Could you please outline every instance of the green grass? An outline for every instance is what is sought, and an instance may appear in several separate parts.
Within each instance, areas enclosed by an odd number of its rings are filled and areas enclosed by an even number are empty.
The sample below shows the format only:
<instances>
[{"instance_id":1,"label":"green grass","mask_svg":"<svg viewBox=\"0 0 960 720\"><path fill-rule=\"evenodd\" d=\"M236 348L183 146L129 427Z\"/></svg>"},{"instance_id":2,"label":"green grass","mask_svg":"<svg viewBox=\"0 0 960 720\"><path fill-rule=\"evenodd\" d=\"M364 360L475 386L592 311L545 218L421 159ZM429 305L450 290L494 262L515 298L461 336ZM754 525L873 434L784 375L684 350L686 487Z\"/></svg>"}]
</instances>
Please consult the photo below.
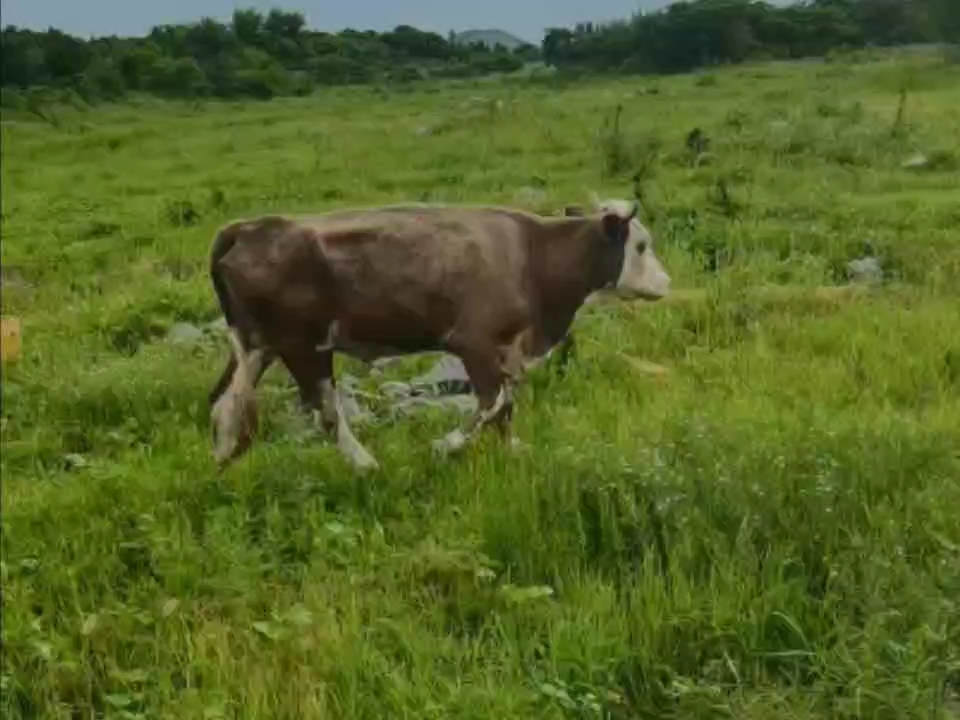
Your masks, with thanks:
<instances>
[{"instance_id":1,"label":"green grass","mask_svg":"<svg viewBox=\"0 0 960 720\"><path fill-rule=\"evenodd\" d=\"M3 117L3 312L23 320L23 357L3 370L3 717L355 718L957 718L960 714L960 210L954 165L960 154L960 67L922 58L895 62L750 66L697 76L544 85L497 82L422 87L412 93L351 89L266 104L178 105L148 102L89 110L60 110L47 123ZM435 462L428 445L458 420L438 414L356 430L383 465L376 475L356 477L330 443L294 434L293 388L279 366L264 381L263 435L251 454L219 478L211 460L205 398L227 355L222 339L187 348L163 342L170 324L217 319L204 264L215 228L233 217L420 199L511 203L525 185L544 189L530 208L552 213L592 191L628 197L631 169L658 146L645 191L658 249L679 288L702 291L687 301L648 306L591 306L578 319L579 356L566 379L534 373L518 398L516 434L532 448L514 455L488 438L457 461ZM890 275L882 286L850 296L823 295L870 240ZM694 125L711 136L714 161L693 169L682 141ZM908 71L914 82L902 124L896 126L899 83ZM622 101L621 136L601 138L603 119ZM924 172L900 167L916 151L938 159ZM663 378L638 372L630 357L667 366ZM620 178L603 174L614 145L626 168ZM730 186L735 210L718 200L718 180Z\"/></svg>"}]
</instances>

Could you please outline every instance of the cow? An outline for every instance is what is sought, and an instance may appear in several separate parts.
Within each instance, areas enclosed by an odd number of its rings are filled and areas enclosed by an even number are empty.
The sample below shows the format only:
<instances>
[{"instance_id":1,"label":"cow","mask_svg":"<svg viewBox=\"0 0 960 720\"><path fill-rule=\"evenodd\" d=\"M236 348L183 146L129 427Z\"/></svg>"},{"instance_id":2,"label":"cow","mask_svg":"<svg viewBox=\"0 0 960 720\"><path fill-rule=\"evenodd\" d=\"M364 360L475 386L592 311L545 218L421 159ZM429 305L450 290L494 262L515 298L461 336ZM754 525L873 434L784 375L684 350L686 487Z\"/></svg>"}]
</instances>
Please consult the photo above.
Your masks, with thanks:
<instances>
[{"instance_id":1,"label":"cow","mask_svg":"<svg viewBox=\"0 0 960 720\"><path fill-rule=\"evenodd\" d=\"M441 456L463 449L487 426L508 438L515 389L526 370L541 363L565 338L579 308L600 292L628 300L657 301L669 293L670 279L654 252L652 236L638 219L639 204L618 200L602 201L592 194L590 212L568 207L563 217L546 217L507 207L463 205L413 204L336 211L314 216L269 216L231 222L217 232L210 250L210 278L227 325L232 355L209 397L215 459L222 470L251 446L257 427L255 387L268 367L279 357L298 386L302 407L318 415L325 430L333 434L341 453L359 469L377 468L378 462L354 436L342 411L333 373L334 351L371 363L382 357L444 351L460 357L478 400L478 408L465 424L432 443Z\"/></svg>"},{"instance_id":2,"label":"cow","mask_svg":"<svg viewBox=\"0 0 960 720\"><path fill-rule=\"evenodd\" d=\"M571 330L560 341L548 351L547 358L556 353L558 360L557 367L560 373L564 375L572 357L576 351L576 344ZM232 354L227 367L210 395L210 405L222 394L226 387L235 366L235 361ZM400 356L385 356L377 359L370 363L370 367L385 368L395 364L404 358ZM581 216L585 214L582 205L570 205L563 208L563 214L568 217ZM464 392L473 392L473 386L468 381L464 383Z\"/></svg>"}]
</instances>

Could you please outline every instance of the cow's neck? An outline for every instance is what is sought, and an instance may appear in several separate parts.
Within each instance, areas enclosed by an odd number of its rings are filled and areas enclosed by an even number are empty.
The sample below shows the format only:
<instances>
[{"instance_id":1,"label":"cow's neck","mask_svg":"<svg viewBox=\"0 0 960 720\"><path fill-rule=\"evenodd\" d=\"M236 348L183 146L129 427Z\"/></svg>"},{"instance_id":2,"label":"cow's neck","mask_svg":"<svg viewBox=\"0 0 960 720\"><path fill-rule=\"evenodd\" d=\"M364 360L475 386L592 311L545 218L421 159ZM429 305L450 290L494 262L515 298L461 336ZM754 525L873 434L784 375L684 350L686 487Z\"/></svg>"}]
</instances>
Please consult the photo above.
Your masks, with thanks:
<instances>
[{"instance_id":1,"label":"cow's neck","mask_svg":"<svg viewBox=\"0 0 960 720\"><path fill-rule=\"evenodd\" d=\"M598 246L589 225L584 219L560 221L556 232L547 234L538 244L533 254L534 268L534 284L542 330L551 345L560 340L568 331L576 313L590 294L599 289L602 283L594 276L597 263L594 255Z\"/></svg>"}]
</instances>

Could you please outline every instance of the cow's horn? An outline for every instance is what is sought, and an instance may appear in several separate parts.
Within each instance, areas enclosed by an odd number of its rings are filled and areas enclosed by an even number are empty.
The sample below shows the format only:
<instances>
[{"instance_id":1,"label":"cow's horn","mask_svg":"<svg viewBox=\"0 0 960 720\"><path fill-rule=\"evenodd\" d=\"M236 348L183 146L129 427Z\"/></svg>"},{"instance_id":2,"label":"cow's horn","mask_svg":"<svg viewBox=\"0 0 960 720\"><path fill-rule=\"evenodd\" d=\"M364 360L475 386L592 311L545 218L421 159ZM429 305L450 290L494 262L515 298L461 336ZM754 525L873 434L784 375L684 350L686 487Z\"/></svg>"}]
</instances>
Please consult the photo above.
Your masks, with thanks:
<instances>
[{"instance_id":1,"label":"cow's horn","mask_svg":"<svg viewBox=\"0 0 960 720\"><path fill-rule=\"evenodd\" d=\"M639 201L635 200L633 204L633 207L631 212L627 219L628 220L633 220L638 215L640 207Z\"/></svg>"}]
</instances>

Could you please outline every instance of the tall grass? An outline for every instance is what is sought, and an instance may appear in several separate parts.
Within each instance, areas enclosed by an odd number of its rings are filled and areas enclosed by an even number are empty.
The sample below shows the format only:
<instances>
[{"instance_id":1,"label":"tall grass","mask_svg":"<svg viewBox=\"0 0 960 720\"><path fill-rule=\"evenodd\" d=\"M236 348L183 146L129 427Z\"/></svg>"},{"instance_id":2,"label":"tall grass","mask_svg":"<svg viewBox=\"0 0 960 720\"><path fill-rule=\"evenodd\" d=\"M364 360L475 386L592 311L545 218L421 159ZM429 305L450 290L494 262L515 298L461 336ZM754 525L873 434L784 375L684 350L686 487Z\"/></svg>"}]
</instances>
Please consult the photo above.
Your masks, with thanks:
<instances>
[{"instance_id":1,"label":"tall grass","mask_svg":"<svg viewBox=\"0 0 960 720\"><path fill-rule=\"evenodd\" d=\"M23 321L23 357L4 369L2 423L3 717L603 718L957 718L960 687L960 246L956 175L945 164L912 171L901 164L916 152L960 154L960 76L956 65L921 63L898 125L898 66L871 62L839 66L775 64L658 80L655 95L639 80L572 83L563 88L467 82L389 96L357 88L297 100L188 106L149 101L87 111L60 109L55 124L6 115L3 130L3 312ZM374 476L355 476L330 444L298 431L293 390L280 367L264 379L264 434L252 453L222 477L214 472L204 401L227 353L218 335L184 346L163 340L173 323L215 321L218 311L203 268L213 231L230 217L420 199L512 203L518 188L535 184L557 212L586 193L627 197L638 173L660 253L680 289L700 289L687 300L652 306L593 305L577 320L578 356L568 375L533 374L518 398L516 432L531 448L516 455L488 438L460 460L437 462L428 444L458 420L441 412L356 430L383 464ZM869 241L885 269L884 284L853 295L824 294ZM686 138L695 126L710 138L711 162L692 164ZM669 372L647 375L638 360L659 363Z\"/></svg>"}]
</instances>

